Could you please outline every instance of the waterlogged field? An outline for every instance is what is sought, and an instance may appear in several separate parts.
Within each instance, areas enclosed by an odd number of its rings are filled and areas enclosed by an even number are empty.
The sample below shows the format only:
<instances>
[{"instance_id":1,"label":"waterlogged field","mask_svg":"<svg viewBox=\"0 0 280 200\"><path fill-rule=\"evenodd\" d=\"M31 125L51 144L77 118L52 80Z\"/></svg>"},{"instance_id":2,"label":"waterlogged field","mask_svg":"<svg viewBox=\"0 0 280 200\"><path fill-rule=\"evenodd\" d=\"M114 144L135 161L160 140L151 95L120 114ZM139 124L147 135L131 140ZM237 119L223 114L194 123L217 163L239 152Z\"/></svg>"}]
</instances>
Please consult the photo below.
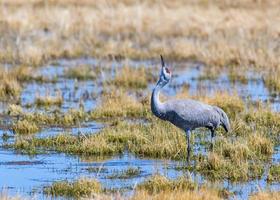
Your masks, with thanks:
<instances>
[{"instance_id":1,"label":"waterlogged field","mask_svg":"<svg viewBox=\"0 0 280 200\"><path fill-rule=\"evenodd\" d=\"M0 199L19 198L50 199L54 198L69 199L90 198L109 199L200 199L280 199L280 82L278 78L280 70L280 25L278 1L177 1L150 1L136 2L128 0L116 1L77 1L73 0L21 2L16 0L10 1L3 0L0 6L0 186ZM186 164L186 141L184 133L167 122L160 121L152 115L150 108L150 95L159 75L160 65L159 54L163 54L172 72L172 82L162 90L161 100L190 98L221 107L229 116L232 129L228 134L219 128L212 150L210 132L205 129L194 130L191 140L192 148L190 165Z\"/></svg>"}]
</instances>

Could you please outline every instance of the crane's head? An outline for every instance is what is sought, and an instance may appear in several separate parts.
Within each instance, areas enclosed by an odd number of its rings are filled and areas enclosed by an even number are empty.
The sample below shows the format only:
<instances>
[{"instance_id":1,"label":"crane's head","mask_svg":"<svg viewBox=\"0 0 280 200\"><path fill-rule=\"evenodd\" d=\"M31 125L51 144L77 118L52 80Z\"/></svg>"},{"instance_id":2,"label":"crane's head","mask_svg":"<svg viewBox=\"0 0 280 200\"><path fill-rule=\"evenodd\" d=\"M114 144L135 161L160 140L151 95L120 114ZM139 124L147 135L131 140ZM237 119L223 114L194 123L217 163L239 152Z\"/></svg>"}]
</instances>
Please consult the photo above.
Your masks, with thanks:
<instances>
[{"instance_id":1,"label":"crane's head","mask_svg":"<svg viewBox=\"0 0 280 200\"><path fill-rule=\"evenodd\" d=\"M160 55L161 59L162 70L161 71L160 77L160 81L166 84L170 81L171 77L171 72L169 68L165 66L165 65L162 55Z\"/></svg>"}]
</instances>

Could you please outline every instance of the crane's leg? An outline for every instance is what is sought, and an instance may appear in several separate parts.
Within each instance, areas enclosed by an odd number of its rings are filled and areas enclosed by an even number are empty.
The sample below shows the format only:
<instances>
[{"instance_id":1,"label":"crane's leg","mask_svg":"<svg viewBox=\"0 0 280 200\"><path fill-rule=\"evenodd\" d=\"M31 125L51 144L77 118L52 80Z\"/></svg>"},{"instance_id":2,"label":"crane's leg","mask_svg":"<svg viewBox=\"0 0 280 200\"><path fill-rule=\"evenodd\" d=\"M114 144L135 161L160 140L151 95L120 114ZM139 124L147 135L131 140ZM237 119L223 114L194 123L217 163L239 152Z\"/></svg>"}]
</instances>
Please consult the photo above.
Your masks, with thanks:
<instances>
[{"instance_id":1,"label":"crane's leg","mask_svg":"<svg viewBox=\"0 0 280 200\"><path fill-rule=\"evenodd\" d=\"M213 152L214 142L214 137L216 136L215 129L211 129L211 149Z\"/></svg>"},{"instance_id":2,"label":"crane's leg","mask_svg":"<svg viewBox=\"0 0 280 200\"><path fill-rule=\"evenodd\" d=\"M186 130L186 134L187 148L187 160L188 164L190 160L190 153L191 149L190 142L191 131L188 129Z\"/></svg>"}]
</instances>

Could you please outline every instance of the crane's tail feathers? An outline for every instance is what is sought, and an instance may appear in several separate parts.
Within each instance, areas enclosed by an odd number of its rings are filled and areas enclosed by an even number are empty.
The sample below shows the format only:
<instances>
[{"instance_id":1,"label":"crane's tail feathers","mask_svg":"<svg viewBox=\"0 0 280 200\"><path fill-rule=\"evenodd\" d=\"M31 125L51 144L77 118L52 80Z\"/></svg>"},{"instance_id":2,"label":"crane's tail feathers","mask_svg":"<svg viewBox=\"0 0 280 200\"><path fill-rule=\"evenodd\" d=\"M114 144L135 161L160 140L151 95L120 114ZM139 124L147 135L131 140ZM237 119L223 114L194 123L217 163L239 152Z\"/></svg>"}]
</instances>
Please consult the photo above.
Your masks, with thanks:
<instances>
[{"instance_id":1,"label":"crane's tail feathers","mask_svg":"<svg viewBox=\"0 0 280 200\"><path fill-rule=\"evenodd\" d=\"M220 114L220 118L221 124L227 133L230 129L230 124L229 119L227 115L221 108L217 107L215 107L219 114Z\"/></svg>"}]
</instances>

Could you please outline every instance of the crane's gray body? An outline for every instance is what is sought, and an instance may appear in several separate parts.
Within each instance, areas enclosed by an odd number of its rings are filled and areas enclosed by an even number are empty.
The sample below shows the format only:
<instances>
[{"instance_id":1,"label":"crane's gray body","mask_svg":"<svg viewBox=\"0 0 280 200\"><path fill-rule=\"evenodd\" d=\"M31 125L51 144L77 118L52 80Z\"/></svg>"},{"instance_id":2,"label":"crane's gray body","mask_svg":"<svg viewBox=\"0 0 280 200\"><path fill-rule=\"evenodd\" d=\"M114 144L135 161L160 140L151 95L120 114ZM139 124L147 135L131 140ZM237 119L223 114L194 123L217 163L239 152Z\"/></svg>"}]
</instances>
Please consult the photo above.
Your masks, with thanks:
<instances>
[{"instance_id":1,"label":"crane's gray body","mask_svg":"<svg viewBox=\"0 0 280 200\"><path fill-rule=\"evenodd\" d=\"M215 130L218 126L222 125L227 132L229 128L229 122L228 118L226 114L223 110L218 107L205 104L201 102L189 99L181 100L171 100L161 103L157 97L159 93L160 88L156 87L153 92L151 103L151 107L153 114L160 118L160 119L168 121L185 131L190 130L190 131L200 127L205 127L211 130Z\"/></svg>"}]
</instances>

